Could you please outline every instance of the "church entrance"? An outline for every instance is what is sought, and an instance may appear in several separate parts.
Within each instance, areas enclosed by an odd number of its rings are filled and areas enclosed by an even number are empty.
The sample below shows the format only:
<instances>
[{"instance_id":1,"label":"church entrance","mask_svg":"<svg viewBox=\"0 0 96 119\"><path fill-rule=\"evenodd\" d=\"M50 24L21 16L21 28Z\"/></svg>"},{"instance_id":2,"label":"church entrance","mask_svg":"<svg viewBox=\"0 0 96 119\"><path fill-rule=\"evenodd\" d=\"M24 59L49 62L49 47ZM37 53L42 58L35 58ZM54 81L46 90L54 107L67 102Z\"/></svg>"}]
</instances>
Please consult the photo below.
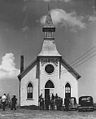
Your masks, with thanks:
<instances>
[{"instance_id":1,"label":"church entrance","mask_svg":"<svg viewBox=\"0 0 96 119\"><path fill-rule=\"evenodd\" d=\"M54 88L54 83L53 85L52 81L48 80L46 84L45 85L45 105L46 109L50 109L49 108L50 101L51 89Z\"/></svg>"},{"instance_id":2,"label":"church entrance","mask_svg":"<svg viewBox=\"0 0 96 119\"><path fill-rule=\"evenodd\" d=\"M45 101L48 97L49 100L50 96L50 89L45 89Z\"/></svg>"}]
</instances>

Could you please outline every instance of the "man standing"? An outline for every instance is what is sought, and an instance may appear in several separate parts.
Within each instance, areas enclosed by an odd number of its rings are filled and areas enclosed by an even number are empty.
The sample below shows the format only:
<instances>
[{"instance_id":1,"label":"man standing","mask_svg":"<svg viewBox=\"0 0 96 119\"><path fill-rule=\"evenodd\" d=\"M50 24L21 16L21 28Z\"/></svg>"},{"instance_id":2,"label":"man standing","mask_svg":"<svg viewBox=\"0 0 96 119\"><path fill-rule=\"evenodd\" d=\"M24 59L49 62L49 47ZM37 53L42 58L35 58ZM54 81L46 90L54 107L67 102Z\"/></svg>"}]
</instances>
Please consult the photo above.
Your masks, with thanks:
<instances>
[{"instance_id":1,"label":"man standing","mask_svg":"<svg viewBox=\"0 0 96 119\"><path fill-rule=\"evenodd\" d=\"M65 99L64 103L65 101L65 107L66 111L69 111L69 104L70 102L69 98L65 98Z\"/></svg>"},{"instance_id":2,"label":"man standing","mask_svg":"<svg viewBox=\"0 0 96 119\"><path fill-rule=\"evenodd\" d=\"M6 101L6 97L7 99L6 94L4 94L1 99L2 103L3 111L5 111Z\"/></svg>"},{"instance_id":3,"label":"man standing","mask_svg":"<svg viewBox=\"0 0 96 119\"><path fill-rule=\"evenodd\" d=\"M12 104L11 110L14 110L12 109L16 110L17 99L15 94L14 96L13 94L13 96L11 100Z\"/></svg>"}]
</instances>

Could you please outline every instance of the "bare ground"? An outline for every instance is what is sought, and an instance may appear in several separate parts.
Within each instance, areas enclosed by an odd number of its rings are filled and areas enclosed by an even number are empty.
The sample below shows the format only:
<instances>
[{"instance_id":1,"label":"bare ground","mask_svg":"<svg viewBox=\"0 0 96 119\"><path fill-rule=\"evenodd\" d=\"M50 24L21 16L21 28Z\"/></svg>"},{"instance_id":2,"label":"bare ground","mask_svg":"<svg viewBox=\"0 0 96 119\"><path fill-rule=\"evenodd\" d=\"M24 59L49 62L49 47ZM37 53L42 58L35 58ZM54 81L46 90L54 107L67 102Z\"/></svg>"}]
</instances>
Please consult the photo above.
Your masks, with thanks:
<instances>
[{"instance_id":1,"label":"bare ground","mask_svg":"<svg viewBox=\"0 0 96 119\"><path fill-rule=\"evenodd\" d=\"M2 111L2 109L0 109L0 119L96 119L96 111L92 112L85 112L71 111L66 112L64 111L49 111L43 110L45 111L41 110L36 110L22 109L18 109L15 111L14 111L7 109L6 111Z\"/></svg>"}]
</instances>

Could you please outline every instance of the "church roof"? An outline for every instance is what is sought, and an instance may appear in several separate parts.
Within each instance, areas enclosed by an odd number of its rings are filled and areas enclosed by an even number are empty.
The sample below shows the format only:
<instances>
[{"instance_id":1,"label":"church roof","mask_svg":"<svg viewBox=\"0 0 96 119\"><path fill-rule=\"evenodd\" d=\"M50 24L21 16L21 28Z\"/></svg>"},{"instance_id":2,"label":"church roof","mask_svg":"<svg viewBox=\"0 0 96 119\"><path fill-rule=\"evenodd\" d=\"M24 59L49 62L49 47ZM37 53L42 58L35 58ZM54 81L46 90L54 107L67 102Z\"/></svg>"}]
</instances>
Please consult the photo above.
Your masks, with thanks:
<instances>
[{"instance_id":1,"label":"church roof","mask_svg":"<svg viewBox=\"0 0 96 119\"><path fill-rule=\"evenodd\" d=\"M41 52L37 55L40 56L61 56L56 47L55 40L53 36L51 37L47 37L45 36L43 43ZM45 24L43 28L43 32L55 32L55 28L51 17L51 15L48 11L48 16L47 14Z\"/></svg>"},{"instance_id":2,"label":"church roof","mask_svg":"<svg viewBox=\"0 0 96 119\"><path fill-rule=\"evenodd\" d=\"M37 59L36 59L26 68L25 68L23 72L18 75L19 80L20 80L33 68L37 63Z\"/></svg>"},{"instance_id":3,"label":"church roof","mask_svg":"<svg viewBox=\"0 0 96 119\"><path fill-rule=\"evenodd\" d=\"M54 26L51 16L50 12L48 10L48 15L46 17L45 25L43 26L48 27L54 27Z\"/></svg>"},{"instance_id":4,"label":"church roof","mask_svg":"<svg viewBox=\"0 0 96 119\"><path fill-rule=\"evenodd\" d=\"M69 64L63 59L61 59L61 62L62 64L67 70L69 72L74 76L75 76L76 79L79 79L81 77Z\"/></svg>"},{"instance_id":5,"label":"church roof","mask_svg":"<svg viewBox=\"0 0 96 119\"><path fill-rule=\"evenodd\" d=\"M56 47L55 42L54 40L44 40L43 43L41 52L37 55L40 56L61 56L59 52L58 52Z\"/></svg>"},{"instance_id":6,"label":"church roof","mask_svg":"<svg viewBox=\"0 0 96 119\"><path fill-rule=\"evenodd\" d=\"M37 59L43 56L44 57L60 57L61 59L62 66L63 64L65 68L74 76L75 76L76 79L79 79L81 77L68 63L64 60L63 60L61 55L58 51L56 47L54 38L52 37L53 38L47 37L46 39L45 37L43 43L41 51L38 55L36 60L35 58L35 61L30 64L22 73L18 75L19 80L21 80L34 66L38 64L39 60ZM46 18L45 26L43 28L45 27L49 29L47 30L52 29L56 28L54 27L50 13L48 11L48 14Z\"/></svg>"},{"instance_id":7,"label":"church roof","mask_svg":"<svg viewBox=\"0 0 96 119\"><path fill-rule=\"evenodd\" d=\"M79 79L81 76L68 64L65 60L61 58L61 62L62 64L67 70L69 72L77 79ZM26 75L27 75L28 72L36 65L37 65L38 61L39 61L38 58L34 60L23 72L18 75L19 80L20 80Z\"/></svg>"}]
</instances>

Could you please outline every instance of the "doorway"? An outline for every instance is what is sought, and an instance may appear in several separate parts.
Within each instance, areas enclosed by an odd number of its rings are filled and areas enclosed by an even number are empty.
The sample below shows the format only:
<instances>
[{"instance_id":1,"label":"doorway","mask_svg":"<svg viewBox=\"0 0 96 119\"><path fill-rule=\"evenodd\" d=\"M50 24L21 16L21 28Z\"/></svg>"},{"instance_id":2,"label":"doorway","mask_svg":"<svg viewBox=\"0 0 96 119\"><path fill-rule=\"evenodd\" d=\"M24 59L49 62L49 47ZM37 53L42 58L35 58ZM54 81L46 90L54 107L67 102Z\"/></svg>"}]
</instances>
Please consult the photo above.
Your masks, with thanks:
<instances>
[{"instance_id":1,"label":"doorway","mask_svg":"<svg viewBox=\"0 0 96 119\"><path fill-rule=\"evenodd\" d=\"M46 109L49 109L50 99L50 92L52 91L50 91L53 87L54 89L54 85L52 81L48 80L45 85L45 103Z\"/></svg>"},{"instance_id":2,"label":"doorway","mask_svg":"<svg viewBox=\"0 0 96 119\"><path fill-rule=\"evenodd\" d=\"M45 89L45 100L50 98L50 89Z\"/></svg>"}]
</instances>

